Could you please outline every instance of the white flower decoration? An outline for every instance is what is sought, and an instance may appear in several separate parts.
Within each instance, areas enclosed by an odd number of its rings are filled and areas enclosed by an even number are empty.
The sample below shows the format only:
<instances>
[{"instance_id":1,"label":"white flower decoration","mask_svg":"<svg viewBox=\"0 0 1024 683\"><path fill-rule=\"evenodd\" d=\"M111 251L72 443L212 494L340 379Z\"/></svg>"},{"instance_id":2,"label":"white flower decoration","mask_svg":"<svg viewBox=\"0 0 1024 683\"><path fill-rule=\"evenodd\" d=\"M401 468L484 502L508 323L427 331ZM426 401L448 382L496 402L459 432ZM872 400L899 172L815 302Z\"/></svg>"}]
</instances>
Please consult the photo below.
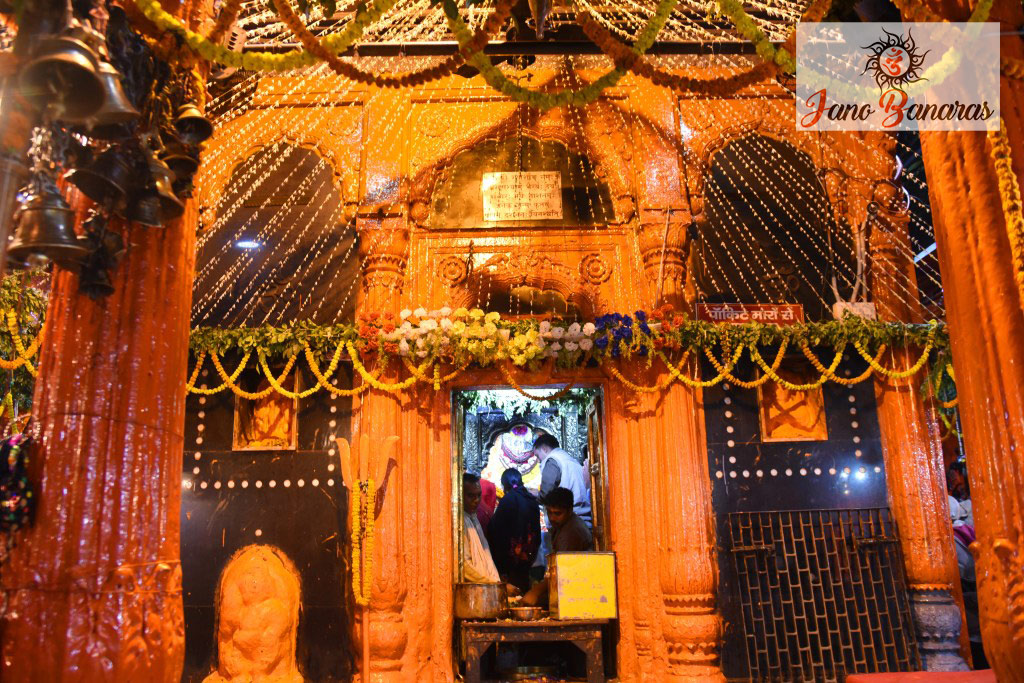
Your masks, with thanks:
<instances>
[{"instance_id":1,"label":"white flower decoration","mask_svg":"<svg viewBox=\"0 0 1024 683\"><path fill-rule=\"evenodd\" d=\"M573 341L566 341L564 348L568 351L575 351L580 347L577 343Z\"/></svg>"},{"instance_id":2,"label":"white flower decoration","mask_svg":"<svg viewBox=\"0 0 1024 683\"><path fill-rule=\"evenodd\" d=\"M434 330L438 328L438 324L436 320L430 319L429 318L421 321L420 325L420 329L429 331Z\"/></svg>"},{"instance_id":3,"label":"white flower decoration","mask_svg":"<svg viewBox=\"0 0 1024 683\"><path fill-rule=\"evenodd\" d=\"M440 320L440 325L441 329L445 331L449 331L453 326L453 322L449 318L445 317Z\"/></svg>"},{"instance_id":4,"label":"white flower decoration","mask_svg":"<svg viewBox=\"0 0 1024 683\"><path fill-rule=\"evenodd\" d=\"M453 311L450 307L446 306L442 308L441 308L439 312L440 312L441 316L446 318L451 315Z\"/></svg>"},{"instance_id":5,"label":"white flower decoration","mask_svg":"<svg viewBox=\"0 0 1024 683\"><path fill-rule=\"evenodd\" d=\"M593 341L588 338L584 338L579 341L579 346L581 350L585 351L589 351L593 346Z\"/></svg>"},{"instance_id":6,"label":"white flower decoration","mask_svg":"<svg viewBox=\"0 0 1024 683\"><path fill-rule=\"evenodd\" d=\"M574 322L569 326L567 330L567 334L569 337L576 338L580 336L581 331L581 327L579 323Z\"/></svg>"},{"instance_id":7,"label":"white flower decoration","mask_svg":"<svg viewBox=\"0 0 1024 683\"><path fill-rule=\"evenodd\" d=\"M409 355L410 349L410 345L406 339L402 339L398 345L399 351L401 355L405 356Z\"/></svg>"},{"instance_id":8,"label":"white flower decoration","mask_svg":"<svg viewBox=\"0 0 1024 683\"><path fill-rule=\"evenodd\" d=\"M562 327L553 327L551 330L551 337L555 339L561 339L564 335L566 330Z\"/></svg>"},{"instance_id":9,"label":"white flower decoration","mask_svg":"<svg viewBox=\"0 0 1024 683\"><path fill-rule=\"evenodd\" d=\"M416 340L416 347L419 349L424 349L426 346L426 341L425 339L421 337Z\"/></svg>"},{"instance_id":10,"label":"white flower decoration","mask_svg":"<svg viewBox=\"0 0 1024 683\"><path fill-rule=\"evenodd\" d=\"M590 336L594 334L596 330L596 326L593 323L589 322L583 326L583 333L588 336Z\"/></svg>"},{"instance_id":11,"label":"white flower decoration","mask_svg":"<svg viewBox=\"0 0 1024 683\"><path fill-rule=\"evenodd\" d=\"M551 329L551 323L548 321L541 321L539 328L539 332L545 335L549 333Z\"/></svg>"},{"instance_id":12,"label":"white flower decoration","mask_svg":"<svg viewBox=\"0 0 1024 683\"><path fill-rule=\"evenodd\" d=\"M562 345L558 342L555 342L550 345L549 349L555 352L556 352L562 349Z\"/></svg>"},{"instance_id":13,"label":"white flower decoration","mask_svg":"<svg viewBox=\"0 0 1024 683\"><path fill-rule=\"evenodd\" d=\"M423 318L427 317L428 313L426 309L422 307L418 307L412 314L419 318Z\"/></svg>"},{"instance_id":14,"label":"white flower decoration","mask_svg":"<svg viewBox=\"0 0 1024 683\"><path fill-rule=\"evenodd\" d=\"M412 311L409 309L403 309L400 313L399 315L402 320L406 319L412 315Z\"/></svg>"}]
</instances>

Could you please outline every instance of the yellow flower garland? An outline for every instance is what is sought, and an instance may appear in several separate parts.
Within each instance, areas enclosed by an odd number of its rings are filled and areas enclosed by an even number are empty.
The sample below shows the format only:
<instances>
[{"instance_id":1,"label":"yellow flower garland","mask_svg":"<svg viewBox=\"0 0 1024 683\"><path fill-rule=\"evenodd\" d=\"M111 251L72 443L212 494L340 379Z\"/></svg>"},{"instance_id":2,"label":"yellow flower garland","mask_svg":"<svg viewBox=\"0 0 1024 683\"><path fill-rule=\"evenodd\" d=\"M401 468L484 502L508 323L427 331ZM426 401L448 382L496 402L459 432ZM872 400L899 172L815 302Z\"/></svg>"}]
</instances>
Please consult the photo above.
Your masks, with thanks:
<instances>
[{"instance_id":1,"label":"yellow flower garland","mask_svg":"<svg viewBox=\"0 0 1024 683\"><path fill-rule=\"evenodd\" d=\"M839 377L831 370L823 364L806 343L801 343L801 350L805 356L816 370L828 379L844 386L852 386L865 380L874 373L873 367L869 364L865 371L856 377L850 378ZM886 345L882 344L879 349L875 357L877 363L886 349ZM846 345L845 343L836 350L836 355L841 358L845 350Z\"/></svg>"},{"instance_id":2,"label":"yellow flower garland","mask_svg":"<svg viewBox=\"0 0 1024 683\"><path fill-rule=\"evenodd\" d=\"M365 367L359 359L358 352L355 347L351 342L347 342L347 350L355 368L365 381L376 389L390 393L397 393L408 388L417 382L419 379L415 373L404 381L395 383L387 383L381 382L367 372ZM428 358L420 367L420 373L431 362Z\"/></svg>"},{"instance_id":3,"label":"yellow flower garland","mask_svg":"<svg viewBox=\"0 0 1024 683\"><path fill-rule=\"evenodd\" d=\"M549 401L556 400L567 394L575 387L576 381L575 379L558 391L553 394L547 396L533 395L525 391L517 382L514 377L505 364L499 362L498 366L503 375L513 388L517 392L527 398L537 401Z\"/></svg>"},{"instance_id":4,"label":"yellow flower garland","mask_svg":"<svg viewBox=\"0 0 1024 683\"><path fill-rule=\"evenodd\" d=\"M41 327L39 332L27 348L25 347L19 331L17 313L9 309L5 313L7 329L12 338L13 345L17 354L16 358L12 360L7 360L0 358L0 368L7 370L15 370L24 365L26 369L33 377L37 375L37 370L30 360L38 352L45 327Z\"/></svg>"},{"instance_id":5,"label":"yellow flower garland","mask_svg":"<svg viewBox=\"0 0 1024 683\"><path fill-rule=\"evenodd\" d=\"M1024 215L1021 210L1023 205L1018 180L1012 166L1011 147L1008 139L1004 120L1000 118L1000 129L989 133L990 151L995 169L1013 262L1015 280L1017 285L1020 304L1024 307Z\"/></svg>"},{"instance_id":6,"label":"yellow flower garland","mask_svg":"<svg viewBox=\"0 0 1024 683\"><path fill-rule=\"evenodd\" d=\"M187 28L183 23L163 9L158 0L134 0L140 10L157 28L180 35L191 50L208 61L232 67L261 71L284 71L314 64L319 60L306 50L295 50L281 54L266 52L237 53ZM359 10L355 16L340 33L332 33L321 39L325 46L336 54L343 52L362 37L363 32L396 4L398 0L375 0L369 6Z\"/></svg>"},{"instance_id":7,"label":"yellow flower garland","mask_svg":"<svg viewBox=\"0 0 1024 683\"><path fill-rule=\"evenodd\" d=\"M740 380L730 373L732 371L727 371L724 367L713 354L709 348L705 348L704 351L706 356L717 372L724 374L725 379L744 389L754 389L766 383L770 378L767 374L763 374L757 380L749 381ZM789 341L784 339L781 343L775 359L771 366L773 371L777 371L781 364Z\"/></svg>"},{"instance_id":8,"label":"yellow flower garland","mask_svg":"<svg viewBox=\"0 0 1024 683\"><path fill-rule=\"evenodd\" d=\"M341 353L343 345L339 344L337 348L326 373L322 373L313 353L308 343L304 343L304 349L305 357L310 368L319 385L330 393L336 396L346 396L351 397L362 393L368 389L370 385L366 383L362 384L358 387L349 390L337 388L330 383L329 378L335 372L340 361Z\"/></svg>"},{"instance_id":9,"label":"yellow flower garland","mask_svg":"<svg viewBox=\"0 0 1024 683\"><path fill-rule=\"evenodd\" d=\"M693 388L707 388L716 385L725 379L726 372L730 373L738 362L742 354L743 346L738 346L734 352L728 364L719 375L714 378L705 381L692 379L681 372L681 370L673 366L664 355L658 350L657 354L665 364L669 372L672 377Z\"/></svg>"},{"instance_id":10,"label":"yellow flower garland","mask_svg":"<svg viewBox=\"0 0 1024 683\"><path fill-rule=\"evenodd\" d=\"M355 481L350 491L351 497L349 502L352 519L351 530L352 556L352 588L354 599L357 605L364 607L369 606L372 590L376 494L376 487L373 479Z\"/></svg>"},{"instance_id":11,"label":"yellow flower garland","mask_svg":"<svg viewBox=\"0 0 1024 683\"><path fill-rule=\"evenodd\" d=\"M887 369L865 351L859 341L854 341L854 347L858 352L868 363L875 371L892 379L906 379L916 374L924 365L934 345L935 335L935 324L933 323L927 342L919 359L909 369L902 371L895 371Z\"/></svg>"}]
</instances>

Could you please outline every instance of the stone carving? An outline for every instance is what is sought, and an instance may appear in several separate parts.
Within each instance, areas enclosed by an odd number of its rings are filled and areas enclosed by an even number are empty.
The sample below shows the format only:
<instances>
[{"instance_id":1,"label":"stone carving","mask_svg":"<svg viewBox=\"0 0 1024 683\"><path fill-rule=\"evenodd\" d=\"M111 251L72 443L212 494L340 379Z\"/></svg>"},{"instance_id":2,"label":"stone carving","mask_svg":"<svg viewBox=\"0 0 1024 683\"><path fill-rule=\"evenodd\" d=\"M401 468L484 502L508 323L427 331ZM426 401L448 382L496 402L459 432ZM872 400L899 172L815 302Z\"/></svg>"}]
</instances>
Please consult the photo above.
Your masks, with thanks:
<instances>
[{"instance_id":1,"label":"stone carving","mask_svg":"<svg viewBox=\"0 0 1024 683\"><path fill-rule=\"evenodd\" d=\"M606 281L611 276L611 267L603 257L597 253L591 253L584 256L580 263L579 267L580 273L585 280L594 285L598 285Z\"/></svg>"},{"instance_id":2,"label":"stone carving","mask_svg":"<svg viewBox=\"0 0 1024 683\"><path fill-rule=\"evenodd\" d=\"M452 306L474 307L494 294L502 292L507 293L518 287L529 286L545 292L551 291L563 298L567 306L575 307L583 317L593 316L599 308L597 287L582 278L580 274L547 254L537 254L531 247L513 249L509 253L493 255L482 264L475 266L472 273L457 287L452 296Z\"/></svg>"},{"instance_id":3,"label":"stone carving","mask_svg":"<svg viewBox=\"0 0 1024 683\"><path fill-rule=\"evenodd\" d=\"M910 600L916 629L919 651L922 662L922 668L927 671L966 671L970 669L959 653L959 635L961 628L961 613L949 590L915 590L912 586Z\"/></svg>"},{"instance_id":4,"label":"stone carving","mask_svg":"<svg viewBox=\"0 0 1024 683\"><path fill-rule=\"evenodd\" d=\"M301 586L297 570L280 550L267 545L252 545L241 549L230 560L222 573L217 595L217 630L218 664L216 670L205 679L203 683L237 683L271 679L283 683L300 683L303 679L296 665L296 647L301 595Z\"/></svg>"},{"instance_id":5,"label":"stone carving","mask_svg":"<svg viewBox=\"0 0 1024 683\"><path fill-rule=\"evenodd\" d=\"M438 264L437 269L438 277L449 286L456 286L465 281L469 274L469 266L466 258L454 255L450 255L442 259Z\"/></svg>"}]
</instances>

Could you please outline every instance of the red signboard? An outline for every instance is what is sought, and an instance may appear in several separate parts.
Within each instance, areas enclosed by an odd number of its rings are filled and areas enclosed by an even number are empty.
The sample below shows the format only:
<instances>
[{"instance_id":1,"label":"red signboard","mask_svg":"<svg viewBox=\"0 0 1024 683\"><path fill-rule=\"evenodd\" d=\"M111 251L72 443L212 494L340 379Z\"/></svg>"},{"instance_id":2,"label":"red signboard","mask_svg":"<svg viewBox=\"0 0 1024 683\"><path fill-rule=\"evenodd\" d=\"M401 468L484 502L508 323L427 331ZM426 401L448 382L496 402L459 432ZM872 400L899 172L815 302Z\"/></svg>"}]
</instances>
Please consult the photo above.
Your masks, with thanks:
<instances>
[{"instance_id":1,"label":"red signboard","mask_svg":"<svg viewBox=\"0 0 1024 683\"><path fill-rule=\"evenodd\" d=\"M739 324L755 322L759 323L781 325L790 325L804 322L803 307L798 304L763 304L717 303L713 304L699 303L696 306L696 319L703 321L724 324Z\"/></svg>"}]
</instances>

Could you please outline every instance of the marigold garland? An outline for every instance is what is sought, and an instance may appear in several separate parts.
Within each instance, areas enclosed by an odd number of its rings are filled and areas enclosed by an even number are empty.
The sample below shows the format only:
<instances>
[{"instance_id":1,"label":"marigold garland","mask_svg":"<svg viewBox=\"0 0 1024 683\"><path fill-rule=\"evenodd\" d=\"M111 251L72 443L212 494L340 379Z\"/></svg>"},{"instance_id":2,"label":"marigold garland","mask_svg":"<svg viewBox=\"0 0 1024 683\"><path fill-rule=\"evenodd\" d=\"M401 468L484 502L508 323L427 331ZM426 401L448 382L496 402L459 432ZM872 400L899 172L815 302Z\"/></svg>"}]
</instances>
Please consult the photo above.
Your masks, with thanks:
<instances>
[{"instance_id":1,"label":"marigold garland","mask_svg":"<svg viewBox=\"0 0 1024 683\"><path fill-rule=\"evenodd\" d=\"M1014 268L1014 274L1021 306L1024 307L1024 214L1021 209L1024 205L1020 192L1020 186L1012 165L1012 149L1008 139L1004 120L1000 117L1000 126L998 131L993 131L988 134L990 143L990 153L994 164L1006 227Z\"/></svg>"},{"instance_id":2,"label":"marigold garland","mask_svg":"<svg viewBox=\"0 0 1024 683\"><path fill-rule=\"evenodd\" d=\"M465 60L468 55L478 52L484 49L489 41L489 35L497 32L510 15L514 2L510 0L500 0L491 14L466 47L434 66L397 76L372 74L342 60L312 34L302 20L292 9L288 0L272 0L278 15L303 45L306 50L329 65L339 75L361 83L391 88L418 86L451 75Z\"/></svg>"},{"instance_id":3,"label":"marigold garland","mask_svg":"<svg viewBox=\"0 0 1024 683\"><path fill-rule=\"evenodd\" d=\"M554 401L569 393L576 386L576 379L572 380L569 384L553 394L544 396L531 394L525 391L518 383L505 364L499 364L498 366L503 376L509 383L515 391L525 397L535 401Z\"/></svg>"},{"instance_id":4,"label":"marigold garland","mask_svg":"<svg viewBox=\"0 0 1024 683\"><path fill-rule=\"evenodd\" d=\"M134 0L142 13L160 29L180 35L191 50L208 61L226 66L261 71L285 71L315 64L318 59L307 50L295 50L281 54L262 52L237 53L189 29L176 18L162 9L158 0ZM363 36L364 29L377 21L396 4L398 0L374 0L371 4L362 8L341 32L328 35L322 39L323 44L334 54L342 53Z\"/></svg>"},{"instance_id":5,"label":"marigold garland","mask_svg":"<svg viewBox=\"0 0 1024 683\"><path fill-rule=\"evenodd\" d=\"M568 105L579 106L594 102L604 90L617 84L626 73L624 69L616 67L583 88L562 90L555 93L546 93L528 89L511 82L497 69L486 55L479 51L473 51L467 58L480 72L489 85L516 101L522 102L541 110ZM677 0L661 0L654 13L640 33L632 50L642 56L654 43L675 7ZM444 0L443 5L450 29L457 39L461 51L469 50L473 38L471 31L459 15L454 0Z\"/></svg>"},{"instance_id":6,"label":"marigold garland","mask_svg":"<svg viewBox=\"0 0 1024 683\"><path fill-rule=\"evenodd\" d=\"M11 337L17 357L11 360L0 359L0 368L7 370L15 370L23 366L33 376L37 376L37 371L31 360L38 352L45 327L40 327L39 332L26 349L19 330L17 312L8 309L5 314L7 329Z\"/></svg>"},{"instance_id":7,"label":"marigold garland","mask_svg":"<svg viewBox=\"0 0 1024 683\"><path fill-rule=\"evenodd\" d=\"M757 380L749 381L741 380L732 375L731 371L727 371L714 355L710 348L704 348L705 355L717 372L725 375L725 379L744 389L753 389L759 387L768 381L771 378L766 374L761 375ZM771 366L773 371L777 371L781 364L788 344L787 340L783 340L779 347L774 361Z\"/></svg>"},{"instance_id":8,"label":"marigold garland","mask_svg":"<svg viewBox=\"0 0 1024 683\"><path fill-rule=\"evenodd\" d=\"M635 317L610 313L585 324L556 321L505 321L495 312L442 309L434 312L404 310L400 319L393 315L364 314L357 323L322 326L303 324L291 327L193 331L192 348L198 359L186 385L188 392L208 395L229 388L242 398L263 398L273 390L292 398L308 396L323 388L337 395L356 395L370 389L396 394L421 381L438 391L471 364L497 368L512 387L530 399L551 401L559 396L538 396L522 390L510 364L535 372L546 361L570 370L594 364L638 394L664 390L674 380L692 387L708 387L727 380L743 388L755 388L772 379L791 389L806 390L830 381L849 386L868 379L873 373L902 380L920 371L936 347L943 356L948 353L948 336L938 322L925 326L851 319L782 327L758 324L716 326L663 312L636 311ZM796 344L821 375L815 383L800 385L782 381L777 372L787 348ZM614 364L617 358L649 360L657 355L669 373L652 387L631 382ZM924 351L911 368L896 371L879 364L887 347L922 346ZM260 392L245 392L236 381L254 351L258 356L257 367L272 386ZM283 382L296 363L301 348L317 384L302 391L287 390ZM835 372L850 342L869 363L868 369L855 378L838 377ZM330 384L345 351L363 382L357 387L341 390ZM703 381L681 371L693 350L705 353L718 374ZM769 368L760 378L749 382L736 377L733 369L746 350L756 364ZM211 390L194 387L206 359L211 358L223 383ZM402 381L386 382L379 379L396 355L410 375ZM218 354L234 348L244 350L243 362L228 376ZM830 344L837 352L826 367L810 347ZM270 356L285 358L284 372L271 377ZM770 365L759 355L758 346L773 346L774 359ZM683 358L675 365L665 353L681 349ZM377 365L372 375L363 363L363 358L376 358ZM320 358L330 358L326 376L318 363ZM720 360L710 350L718 344L726 357ZM452 363L452 372L442 372L443 363Z\"/></svg>"}]
</instances>

